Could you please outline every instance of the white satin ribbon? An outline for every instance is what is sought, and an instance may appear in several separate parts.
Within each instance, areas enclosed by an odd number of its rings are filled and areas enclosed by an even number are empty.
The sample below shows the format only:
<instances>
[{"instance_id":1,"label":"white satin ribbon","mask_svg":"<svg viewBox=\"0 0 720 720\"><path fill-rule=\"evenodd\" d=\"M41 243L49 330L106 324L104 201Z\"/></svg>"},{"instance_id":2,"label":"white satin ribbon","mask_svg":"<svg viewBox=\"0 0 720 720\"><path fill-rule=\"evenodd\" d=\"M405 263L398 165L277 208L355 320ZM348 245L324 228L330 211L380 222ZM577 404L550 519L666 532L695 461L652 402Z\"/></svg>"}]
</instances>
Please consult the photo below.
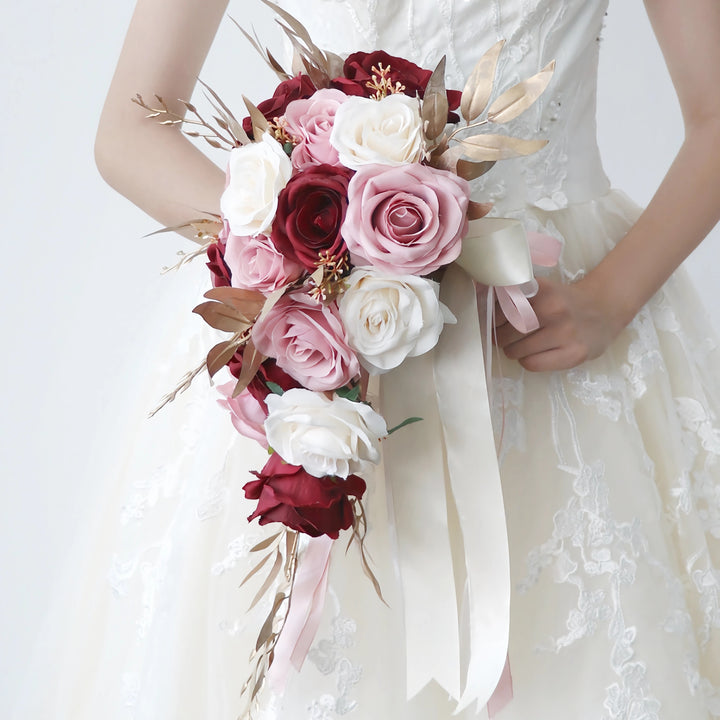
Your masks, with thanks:
<instances>
[{"instance_id":1,"label":"white satin ribbon","mask_svg":"<svg viewBox=\"0 0 720 720\"><path fill-rule=\"evenodd\" d=\"M459 259L445 271L439 296L457 318L456 325L446 325L434 351L409 360L381 378L382 413L391 425L415 415L424 421L399 432L383 445L385 472L396 528L398 563L404 604L408 698L412 697L433 679L458 701L457 713L476 702L479 707L486 705L500 681L507 661L510 597L509 556L504 506L490 413L474 279L490 286L523 285L534 278L526 231L518 221L488 218L472 222Z\"/></svg>"},{"instance_id":2,"label":"white satin ribbon","mask_svg":"<svg viewBox=\"0 0 720 720\"><path fill-rule=\"evenodd\" d=\"M478 282L490 286L503 286L520 285L533 280L533 264L526 232L520 221L504 218L484 218L470 221L467 236L463 239L462 252L456 262Z\"/></svg>"},{"instance_id":3,"label":"white satin ribbon","mask_svg":"<svg viewBox=\"0 0 720 720\"><path fill-rule=\"evenodd\" d=\"M422 417L424 421L396 434L383 446L387 480L392 497L398 541L398 560L403 592L407 653L407 691L410 698L433 679L458 701L458 712L475 701L484 706L498 683L506 660L509 624L509 562L504 509L489 409L475 288L472 280L461 268L449 267L441 285L441 300L454 312L458 322L445 328L433 352L409 361L382 378L383 413L391 423L412 415ZM448 501L454 505L450 514L459 517L459 534L449 532ZM458 590L465 588L466 624L460 621ZM466 662L461 661L460 636L468 642Z\"/></svg>"}]
</instances>

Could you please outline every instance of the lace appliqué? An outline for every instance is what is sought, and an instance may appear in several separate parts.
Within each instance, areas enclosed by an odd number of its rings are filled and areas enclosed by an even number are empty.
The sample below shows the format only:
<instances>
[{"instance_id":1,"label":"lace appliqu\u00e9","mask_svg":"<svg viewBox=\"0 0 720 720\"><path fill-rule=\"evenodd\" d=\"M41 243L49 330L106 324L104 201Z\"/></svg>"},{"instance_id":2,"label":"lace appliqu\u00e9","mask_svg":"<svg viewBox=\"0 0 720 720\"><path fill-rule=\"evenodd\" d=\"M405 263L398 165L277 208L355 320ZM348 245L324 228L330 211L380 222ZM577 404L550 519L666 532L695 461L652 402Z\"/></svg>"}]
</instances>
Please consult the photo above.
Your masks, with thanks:
<instances>
[{"instance_id":1,"label":"lace appliqu\u00e9","mask_svg":"<svg viewBox=\"0 0 720 720\"><path fill-rule=\"evenodd\" d=\"M551 399L553 406L553 438L561 470L571 475L573 494L564 508L555 514L552 537L529 554L527 575L518 588L521 593L528 593L545 568L553 569L555 583L568 583L577 587L578 607L571 609L566 620L566 633L545 643L539 650L558 652L585 637L595 634L601 625L606 625L611 645L610 666L618 679L606 689L603 720L635 719L640 720L659 720L660 703L650 691L646 664L637 659L634 645L637 629L627 625L621 601L623 588L634 584L638 559L649 552L639 521L618 522L612 513L609 500L610 491L606 481L604 464L599 461L589 464L584 461L580 449L573 415L562 384L562 376L556 373L551 380ZM603 577L607 580L604 587L590 587L590 580ZM570 438L570 447L574 457L568 457L566 447L561 441L561 436Z\"/></svg>"},{"instance_id":2,"label":"lace appliqu\u00e9","mask_svg":"<svg viewBox=\"0 0 720 720\"><path fill-rule=\"evenodd\" d=\"M319 640L308 654L308 658L323 675L336 677L336 695L324 694L310 704L308 720L332 720L336 717L347 715L358 707L358 702L350 697L351 689L360 681L362 674L361 666L353 664L346 654L347 650L354 646L354 638L357 628L353 620L337 616L332 623L332 638Z\"/></svg>"}]
</instances>

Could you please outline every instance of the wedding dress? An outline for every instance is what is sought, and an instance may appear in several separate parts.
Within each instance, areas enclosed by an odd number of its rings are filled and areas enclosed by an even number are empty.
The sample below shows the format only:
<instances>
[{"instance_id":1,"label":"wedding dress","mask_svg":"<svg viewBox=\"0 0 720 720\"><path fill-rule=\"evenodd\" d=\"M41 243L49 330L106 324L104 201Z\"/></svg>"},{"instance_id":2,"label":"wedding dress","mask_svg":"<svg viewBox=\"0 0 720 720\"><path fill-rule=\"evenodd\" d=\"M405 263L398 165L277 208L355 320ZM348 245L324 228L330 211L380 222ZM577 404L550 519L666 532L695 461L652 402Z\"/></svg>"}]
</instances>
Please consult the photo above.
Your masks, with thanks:
<instances>
[{"instance_id":1,"label":"wedding dress","mask_svg":"<svg viewBox=\"0 0 720 720\"><path fill-rule=\"evenodd\" d=\"M501 720L707 720L720 717L720 393L718 348L687 277L680 269L638 315L602 357L567 372L531 374L496 356L491 386L509 542L511 588L509 661L514 698L495 714ZM246 613L254 589L238 587L253 562L248 550L271 531L245 521L251 510L241 491L249 469L263 465L263 450L236 434L201 380L195 386L142 430L119 473L131 482L125 498L111 500L91 544L91 562L73 576L81 591L56 620L65 638L62 656L48 656L45 672L31 677L35 698L21 718L132 718L136 720L230 720L237 716L250 651L268 604ZM500 163L475 185L475 199L495 202L495 213L561 239L563 248L557 274L571 283L604 256L636 220L640 210L609 184L598 157L594 116L599 37L608 0L283 0L282 5L305 23L318 45L340 53L381 48L431 68L447 54L447 86L461 89L477 58L501 37L507 40L498 71L500 90L535 73L554 58L558 66L548 92L509 129L515 136L548 138L548 147L531 157ZM406 690L406 634L431 635L438 618L430 615L421 627L407 627L396 559L393 515L381 477L372 483L367 505L371 523L367 544L388 605L382 605L352 552L336 542L323 621L301 673L291 677L284 697L263 693L258 720L450 720L457 704L433 681L408 701ZM205 346L202 337L175 351L150 382L160 387L183 374ZM472 704L456 716L462 720L488 716ZM438 578L427 576L428 592Z\"/></svg>"}]
</instances>

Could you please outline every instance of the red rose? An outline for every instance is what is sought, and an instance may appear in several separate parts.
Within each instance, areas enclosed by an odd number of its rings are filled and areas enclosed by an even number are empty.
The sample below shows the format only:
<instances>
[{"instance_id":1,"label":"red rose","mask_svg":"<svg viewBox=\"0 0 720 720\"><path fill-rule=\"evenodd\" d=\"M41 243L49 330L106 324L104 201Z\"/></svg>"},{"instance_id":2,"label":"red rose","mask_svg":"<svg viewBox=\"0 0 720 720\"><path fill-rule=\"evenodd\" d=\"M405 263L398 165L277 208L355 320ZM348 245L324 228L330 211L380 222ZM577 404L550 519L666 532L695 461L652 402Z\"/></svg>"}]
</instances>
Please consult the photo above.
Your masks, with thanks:
<instances>
[{"instance_id":1,"label":"red rose","mask_svg":"<svg viewBox=\"0 0 720 720\"><path fill-rule=\"evenodd\" d=\"M224 260L224 245L220 242L216 242L209 246L207 250L208 261L206 264L212 274L212 279L213 287L226 287L231 285L231 274L229 269Z\"/></svg>"},{"instance_id":2,"label":"red rose","mask_svg":"<svg viewBox=\"0 0 720 720\"><path fill-rule=\"evenodd\" d=\"M404 93L412 97L418 96L422 98L431 75L432 71L420 67L406 59L390 55L383 51L375 51L370 53L358 52L351 54L344 63L344 77L333 80L330 86L341 90L347 94L371 97L375 92L367 87L367 82L371 80L374 73L372 69L382 64L384 68L390 66L389 77L393 84L399 82L405 86ZM448 89L447 94L450 110L456 110L460 105L462 92ZM454 123L459 121L459 116L451 111L448 115L448 122Z\"/></svg>"},{"instance_id":3,"label":"red rose","mask_svg":"<svg viewBox=\"0 0 720 720\"><path fill-rule=\"evenodd\" d=\"M276 248L286 256L295 260L312 272L316 269L319 254L327 252L337 258L347 250L340 231L347 209L347 190L352 171L345 168L323 164L303 171L293 176L279 195L277 211L273 225L271 238Z\"/></svg>"},{"instance_id":4,"label":"red rose","mask_svg":"<svg viewBox=\"0 0 720 720\"><path fill-rule=\"evenodd\" d=\"M302 74L281 82L275 90L272 97L259 103L258 108L270 123L275 118L283 115L288 104L293 100L310 98L317 91L308 75ZM252 123L249 116L243 119L243 128L248 135L252 136Z\"/></svg>"},{"instance_id":5,"label":"red rose","mask_svg":"<svg viewBox=\"0 0 720 720\"><path fill-rule=\"evenodd\" d=\"M266 383L271 382L277 385L283 390L287 390L301 387L297 381L279 367L273 358L267 358L260 366L255 376L248 386L248 390L260 404L267 414L267 407L264 399L271 392ZM229 362L228 366L232 375L239 379L243 362L243 348L240 348Z\"/></svg>"},{"instance_id":6,"label":"red rose","mask_svg":"<svg viewBox=\"0 0 720 720\"><path fill-rule=\"evenodd\" d=\"M302 467L285 463L277 453L273 453L261 472L252 472L259 479L243 485L246 498L259 501L256 510L249 516L248 521L258 518L261 525L273 522L280 522L290 528L314 537L326 535L336 540L340 530L348 529L353 523L353 511L349 496L361 498L366 488L365 480L355 475L350 475L346 480L328 476L317 478L307 473Z\"/></svg>"}]
</instances>

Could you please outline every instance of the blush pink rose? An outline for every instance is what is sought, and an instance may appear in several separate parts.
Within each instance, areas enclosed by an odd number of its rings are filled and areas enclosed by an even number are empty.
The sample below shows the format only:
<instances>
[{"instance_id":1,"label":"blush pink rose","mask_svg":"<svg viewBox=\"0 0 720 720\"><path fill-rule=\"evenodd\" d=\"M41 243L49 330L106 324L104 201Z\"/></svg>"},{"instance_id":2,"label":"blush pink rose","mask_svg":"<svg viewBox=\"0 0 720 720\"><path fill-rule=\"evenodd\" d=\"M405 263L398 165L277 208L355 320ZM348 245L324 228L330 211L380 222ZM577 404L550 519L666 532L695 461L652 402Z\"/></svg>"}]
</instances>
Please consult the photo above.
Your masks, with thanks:
<instances>
[{"instance_id":1,"label":"blush pink rose","mask_svg":"<svg viewBox=\"0 0 720 720\"><path fill-rule=\"evenodd\" d=\"M229 234L226 241L224 260L231 272L231 283L233 287L254 290L267 294L299 278L304 273L304 268L278 251L268 236L262 234L250 237L242 237Z\"/></svg>"},{"instance_id":2,"label":"blush pink rose","mask_svg":"<svg viewBox=\"0 0 720 720\"><path fill-rule=\"evenodd\" d=\"M308 389L318 391L332 391L348 384L359 375L360 369L357 357L348 344L346 334L335 303L326 306L316 301L305 292L292 292L281 298L265 317L257 321L253 328L252 337L255 348L264 355L275 358L278 366Z\"/></svg>"},{"instance_id":3,"label":"blush pink rose","mask_svg":"<svg viewBox=\"0 0 720 720\"><path fill-rule=\"evenodd\" d=\"M234 399L232 395L236 383L232 381L218 386L218 391L225 397L217 401L221 406L230 411L232 424L239 433L244 436L256 441L264 447L268 447L264 426L267 415L266 409L247 388Z\"/></svg>"},{"instance_id":4,"label":"blush pink rose","mask_svg":"<svg viewBox=\"0 0 720 720\"><path fill-rule=\"evenodd\" d=\"M387 272L401 274L426 275L455 260L460 253L462 240L467 230L467 211L470 193L469 183L453 173L415 163L395 167L373 164L361 166L349 183L348 191L349 203L342 231L354 265L371 265Z\"/></svg>"},{"instance_id":5,"label":"blush pink rose","mask_svg":"<svg viewBox=\"0 0 720 720\"><path fill-rule=\"evenodd\" d=\"M293 150L291 158L293 166L298 170L303 170L309 166L325 164L336 166L340 165L338 153L329 141L336 110L349 97L338 89L321 89L308 99L293 100L287 107L284 116L288 132L299 142Z\"/></svg>"}]
</instances>

